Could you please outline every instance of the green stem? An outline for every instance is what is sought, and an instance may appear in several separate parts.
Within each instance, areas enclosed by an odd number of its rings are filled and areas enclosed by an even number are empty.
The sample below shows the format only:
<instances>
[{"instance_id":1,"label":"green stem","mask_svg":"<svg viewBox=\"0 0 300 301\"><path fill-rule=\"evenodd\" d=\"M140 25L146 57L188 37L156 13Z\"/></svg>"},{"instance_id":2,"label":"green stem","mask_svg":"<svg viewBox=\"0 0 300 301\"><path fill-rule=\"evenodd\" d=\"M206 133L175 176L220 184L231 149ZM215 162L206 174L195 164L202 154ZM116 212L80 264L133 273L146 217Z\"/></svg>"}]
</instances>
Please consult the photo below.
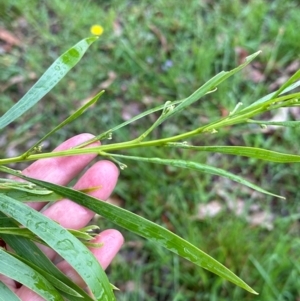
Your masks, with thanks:
<instances>
[{"instance_id":1,"label":"green stem","mask_svg":"<svg viewBox=\"0 0 300 301\"><path fill-rule=\"evenodd\" d=\"M197 135L204 133L213 132L222 127L236 124L244 122L247 122L247 120L255 115L271 110L270 106L264 106L243 114L242 115L240 111L233 115L225 117L216 121L193 130L188 132L184 133L171 137L154 140L146 141L140 141L136 139L130 141L99 146L95 147L85 148L75 148L62 151L34 154L32 154L25 158L22 156L13 157L13 158L0 159L0 166L3 165L20 162L31 161L47 158L54 157L72 156L85 154L89 154L94 153L101 154L101 152L107 152L130 149L134 148L149 147L157 147L166 145L167 143L174 142L183 141Z\"/></svg>"}]
</instances>

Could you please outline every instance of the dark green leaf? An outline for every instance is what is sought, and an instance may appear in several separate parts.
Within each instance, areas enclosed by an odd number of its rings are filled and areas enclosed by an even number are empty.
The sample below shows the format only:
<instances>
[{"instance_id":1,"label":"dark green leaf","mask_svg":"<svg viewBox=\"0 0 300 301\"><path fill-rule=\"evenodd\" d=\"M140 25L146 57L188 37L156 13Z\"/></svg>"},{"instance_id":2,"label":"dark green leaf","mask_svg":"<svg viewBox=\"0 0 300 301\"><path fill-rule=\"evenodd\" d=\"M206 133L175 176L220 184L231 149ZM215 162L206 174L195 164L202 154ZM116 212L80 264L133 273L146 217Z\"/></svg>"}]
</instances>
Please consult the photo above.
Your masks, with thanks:
<instances>
[{"instance_id":1,"label":"dark green leaf","mask_svg":"<svg viewBox=\"0 0 300 301\"><path fill-rule=\"evenodd\" d=\"M63 301L63 299L60 295L50 283L41 275L36 271L6 252L2 249L0 249L0 273L12 279L21 283L48 301Z\"/></svg>"},{"instance_id":2,"label":"dark green leaf","mask_svg":"<svg viewBox=\"0 0 300 301\"><path fill-rule=\"evenodd\" d=\"M75 190L50 183L26 177L21 175L22 178L41 186L54 191L62 196L70 199L79 204L80 204L101 215L118 225L152 241L179 255L195 264L208 270L228 280L250 292L256 294L256 292L237 276L220 263L190 243L164 228L152 222L129 211L105 202L102 202L97 199Z\"/></svg>"}]
</instances>

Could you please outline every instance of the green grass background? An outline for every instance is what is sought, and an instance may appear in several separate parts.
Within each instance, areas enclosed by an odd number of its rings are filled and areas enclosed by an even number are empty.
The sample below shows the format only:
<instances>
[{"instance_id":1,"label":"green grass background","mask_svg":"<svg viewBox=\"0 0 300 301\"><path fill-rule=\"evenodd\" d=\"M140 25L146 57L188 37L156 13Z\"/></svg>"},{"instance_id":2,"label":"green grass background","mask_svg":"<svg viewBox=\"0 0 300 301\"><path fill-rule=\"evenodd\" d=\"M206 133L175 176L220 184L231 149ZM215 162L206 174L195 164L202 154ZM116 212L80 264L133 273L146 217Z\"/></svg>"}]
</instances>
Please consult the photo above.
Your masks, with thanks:
<instances>
[{"instance_id":1,"label":"green grass background","mask_svg":"<svg viewBox=\"0 0 300 301\"><path fill-rule=\"evenodd\" d=\"M106 92L96 107L89 111L78 121L68 126L50 139L45 146L48 150L73 135L84 132L97 134L123 121L126 117L171 100L184 98L219 71L232 69L239 63L240 53L250 54L259 50L263 51L252 67L250 75L240 74L221 85L218 91L206 97L177 117L172 119L153 133L151 137L162 137L186 131L230 112L239 101L248 104L270 92L272 83L288 74L287 67L300 60L299 28L300 24L298 1L287 0L181 1L162 0L158 1L70 1L58 1L2 0L0 4L0 27L7 29L21 40L21 45L7 50L2 40L0 46L0 79L1 83L0 108L1 115L21 97L35 81L31 76L38 78L59 55L83 38L90 35L90 25L101 24L105 30L99 41L95 43L77 66L37 105L1 134L0 156L19 154L47 132L52 127L66 118L71 110L97 91L109 80ZM299 164L282 165L229 156L162 149L148 149L147 156L180 157L214 165L243 176L266 189L285 196L285 201L255 194L249 190L216 177L189 171L139 163L130 163L128 168L121 172L120 180L113 197L124 207L170 229L199 247L223 263L259 292L260 296L254 296L206 271L196 267L159 247L121 229L127 241L108 271L110 279L121 291L117 293L117 300L219 300L281 300L300 301L300 255L299 194L300 173ZM218 133L194 138L193 143L201 145L242 145L260 147L299 154L300 129L279 129L265 134L256 127L241 126L224 129ZM235 202L242 201L246 208L259 204L261 212L273 213L273 229L267 229L261 225L251 226L251 209L238 216L226 207L229 199ZM135 137L154 121L149 118L115 133L113 141L125 141ZM199 206L215 200L225 205L225 210L216 217L199 220L197 216ZM265 77L258 82L251 80L254 70ZM113 226L100 218L101 229ZM146 155L144 150L133 150L131 154ZM11 80L20 75L22 80L15 85ZM273 118L269 115L262 118Z\"/></svg>"}]
</instances>

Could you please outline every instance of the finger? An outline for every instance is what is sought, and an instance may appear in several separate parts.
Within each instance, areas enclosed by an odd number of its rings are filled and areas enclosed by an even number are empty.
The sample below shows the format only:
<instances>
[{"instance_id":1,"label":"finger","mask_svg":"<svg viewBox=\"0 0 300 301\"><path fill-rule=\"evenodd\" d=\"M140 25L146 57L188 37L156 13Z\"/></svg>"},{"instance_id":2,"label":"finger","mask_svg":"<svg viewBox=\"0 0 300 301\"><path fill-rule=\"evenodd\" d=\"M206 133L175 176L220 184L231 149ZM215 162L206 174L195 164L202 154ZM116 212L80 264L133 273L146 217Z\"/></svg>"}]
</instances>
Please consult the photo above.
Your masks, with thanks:
<instances>
[{"instance_id":1,"label":"finger","mask_svg":"<svg viewBox=\"0 0 300 301\"><path fill-rule=\"evenodd\" d=\"M97 243L101 243L104 245L99 248L89 248L99 262L103 269L106 269L109 265L120 249L123 244L124 240L122 234L118 231L113 229L109 229L102 232L90 242ZM65 261L60 262L56 265L60 270L70 278L78 285L85 288L85 284L82 279L72 267Z\"/></svg>"},{"instance_id":2,"label":"finger","mask_svg":"<svg viewBox=\"0 0 300 301\"><path fill-rule=\"evenodd\" d=\"M61 185L66 185L77 175L85 168L88 163L94 159L98 155L94 154L88 154L84 155L72 156L64 157L60 157L41 159L35 162L25 169L23 172L24 175L34 178ZM93 135L85 133L73 137L67 140L57 147L54 151L59 151L69 149L86 141L94 137ZM39 210L44 207L45 203L37 202L33 202L28 204L34 209ZM91 147L99 145L99 142L94 142L87 147Z\"/></svg>"},{"instance_id":3,"label":"finger","mask_svg":"<svg viewBox=\"0 0 300 301\"><path fill-rule=\"evenodd\" d=\"M9 278L5 276L0 274L0 281L2 282L14 292L16 292L17 288L17 286L16 282L12 279Z\"/></svg>"},{"instance_id":4,"label":"finger","mask_svg":"<svg viewBox=\"0 0 300 301\"><path fill-rule=\"evenodd\" d=\"M33 163L23 171L23 174L35 178L40 179L62 185L65 185L85 167L89 162L95 158L96 154L91 154L87 155L82 155L78 156L54 158L42 159ZM94 137L93 135L85 133L73 137L59 145L54 151L59 151L68 149L80 144ZM12 290L16 290L16 282L2 275L0 275L1 280L9 286ZM46 203L27 203L36 210L40 210ZM100 145L97 141L96 143L90 144L88 147Z\"/></svg>"},{"instance_id":5,"label":"finger","mask_svg":"<svg viewBox=\"0 0 300 301\"><path fill-rule=\"evenodd\" d=\"M96 163L81 177L74 187L74 189L79 190L96 187L98 188L89 192L89 195L102 200L106 200L110 195L116 185L119 173L118 168L110 161L103 160ZM65 199L57 202L52 205L43 212L43 214L56 221L66 228L79 229L87 225L94 215L92 211L69 200Z\"/></svg>"},{"instance_id":6,"label":"finger","mask_svg":"<svg viewBox=\"0 0 300 301\"><path fill-rule=\"evenodd\" d=\"M118 178L119 172L118 168L110 161L103 160L94 164L78 181L74 187L76 189L84 189L94 187L101 187L90 192L89 194L96 198L103 200L107 199L113 190L116 184ZM66 199L64 199L53 204L43 212L44 215L54 220L64 227L72 229L79 229L86 226L94 216L94 212L71 201ZM55 256L55 252L51 249L44 246L39 246L52 261Z\"/></svg>"},{"instance_id":7,"label":"finger","mask_svg":"<svg viewBox=\"0 0 300 301\"><path fill-rule=\"evenodd\" d=\"M92 242L97 243L101 243L104 245L100 248L89 248L104 269L106 269L120 249L124 241L123 237L120 232L116 230L110 229L112 230L106 230L99 234ZM66 261L62 261L56 266L64 273L74 282L84 288L86 286L82 279L77 273ZM17 294L21 299L23 301L43 301L43 299L27 288L23 286L18 290Z\"/></svg>"}]
</instances>

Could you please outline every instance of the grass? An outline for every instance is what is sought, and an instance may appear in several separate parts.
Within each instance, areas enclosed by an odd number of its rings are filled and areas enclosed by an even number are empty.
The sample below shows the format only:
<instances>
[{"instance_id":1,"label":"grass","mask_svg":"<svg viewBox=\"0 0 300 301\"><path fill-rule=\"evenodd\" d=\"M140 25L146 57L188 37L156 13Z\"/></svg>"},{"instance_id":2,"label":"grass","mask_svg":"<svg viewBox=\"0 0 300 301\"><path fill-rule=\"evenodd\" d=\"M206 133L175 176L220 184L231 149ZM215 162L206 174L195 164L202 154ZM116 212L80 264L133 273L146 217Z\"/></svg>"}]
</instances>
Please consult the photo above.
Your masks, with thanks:
<instances>
[{"instance_id":1,"label":"grass","mask_svg":"<svg viewBox=\"0 0 300 301\"><path fill-rule=\"evenodd\" d=\"M52 148L58 143L77 133L88 132L96 134L115 125L128 116L167 101L186 97L204 82L221 70L229 70L238 64L244 53L250 54L262 48L262 53L249 73L240 75L222 85L218 91L157 130L152 134L164 136L204 123L232 110L238 102L250 103L269 92L272 83L287 73L287 66L299 59L300 47L298 42L299 8L297 1L229 1L222 0L213 2L191 0L188 5L182 1L65 1L4 1L0 5L0 26L10 31L23 42L20 46L3 51L0 60L2 72L0 73L1 87L7 87L0 97L1 114L23 95L40 75L58 55L87 35L91 25L99 23L106 29L99 42L91 48L78 66L38 105L12 126L10 131L1 134L2 141L13 141L6 153L20 152L46 133L49 128L65 118L70 110L100 89L103 82L108 83L105 94L99 104L82 118L56 135L45 147ZM287 197L286 201L259 196L244 188L215 177L165 167L132 163L122 174L115 193L122 201L124 207L163 225L194 243L230 268L258 291L261 295L253 296L211 274L184 261L153 244L123 231L127 242L109 270L110 280L123 291L118 294L118 300L264 300L293 301L300 297L299 231L299 192L300 172L299 165L282 165L226 156L179 152L180 156L221 167L240 174L267 189ZM197 138L194 142L200 145L242 145L264 147L279 151L285 150L298 154L299 131L286 129L264 133L257 128L244 126ZM259 205L262 212L273 213L273 228L268 230L259 225L254 227L246 220L253 219L252 205ZM214 200L227 206L217 217L200 220L196 217L200 205ZM112 138L119 141L135 137L147 126L146 122L141 125L137 123L118 133ZM242 201L247 211L238 217L228 207L228 200ZM101 228L113 227L104 220L99 220ZM166 150L152 149L150 156L160 154ZM18 84L13 84L12 79L17 75L23 78ZM1 156L5 156L3 143L0 152ZM254 75L264 76L257 82ZM38 127L32 124L40 120ZM291 119L298 115L289 114Z\"/></svg>"}]
</instances>

